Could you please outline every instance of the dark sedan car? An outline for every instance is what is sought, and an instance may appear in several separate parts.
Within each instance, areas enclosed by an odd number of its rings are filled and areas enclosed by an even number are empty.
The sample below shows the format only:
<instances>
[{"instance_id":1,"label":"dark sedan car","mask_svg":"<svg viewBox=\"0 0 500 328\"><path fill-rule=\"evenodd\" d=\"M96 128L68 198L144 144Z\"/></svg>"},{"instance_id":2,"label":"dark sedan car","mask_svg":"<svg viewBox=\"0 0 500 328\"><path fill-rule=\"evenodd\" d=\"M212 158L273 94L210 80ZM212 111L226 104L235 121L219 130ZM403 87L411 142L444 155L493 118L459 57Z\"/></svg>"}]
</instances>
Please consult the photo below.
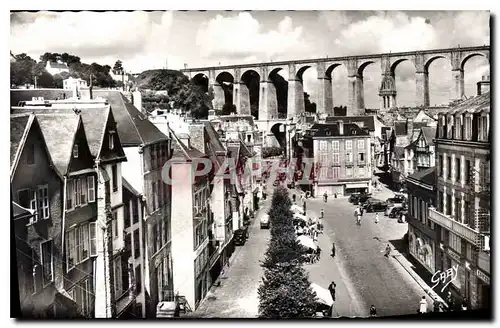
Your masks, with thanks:
<instances>
[{"instance_id":1,"label":"dark sedan car","mask_svg":"<svg viewBox=\"0 0 500 328\"><path fill-rule=\"evenodd\" d=\"M354 193L350 195L348 199L349 202L352 203L360 197L362 195L359 193Z\"/></svg>"},{"instance_id":2,"label":"dark sedan car","mask_svg":"<svg viewBox=\"0 0 500 328\"><path fill-rule=\"evenodd\" d=\"M353 204L356 205L360 205L364 203L369 199L371 198L371 194L361 194L361 195L353 200Z\"/></svg>"},{"instance_id":3,"label":"dark sedan car","mask_svg":"<svg viewBox=\"0 0 500 328\"><path fill-rule=\"evenodd\" d=\"M391 197L393 198L389 198L385 201L388 203L402 203L404 202L404 198L400 197Z\"/></svg>"},{"instance_id":4,"label":"dark sedan car","mask_svg":"<svg viewBox=\"0 0 500 328\"><path fill-rule=\"evenodd\" d=\"M387 207L387 203L382 201L371 201L373 202L369 202L366 208L366 211L369 212L384 212Z\"/></svg>"},{"instance_id":5,"label":"dark sedan car","mask_svg":"<svg viewBox=\"0 0 500 328\"><path fill-rule=\"evenodd\" d=\"M248 230L246 226L245 228L239 229L234 232L234 244L238 246L241 246L245 244L249 236L248 235Z\"/></svg>"}]
</instances>

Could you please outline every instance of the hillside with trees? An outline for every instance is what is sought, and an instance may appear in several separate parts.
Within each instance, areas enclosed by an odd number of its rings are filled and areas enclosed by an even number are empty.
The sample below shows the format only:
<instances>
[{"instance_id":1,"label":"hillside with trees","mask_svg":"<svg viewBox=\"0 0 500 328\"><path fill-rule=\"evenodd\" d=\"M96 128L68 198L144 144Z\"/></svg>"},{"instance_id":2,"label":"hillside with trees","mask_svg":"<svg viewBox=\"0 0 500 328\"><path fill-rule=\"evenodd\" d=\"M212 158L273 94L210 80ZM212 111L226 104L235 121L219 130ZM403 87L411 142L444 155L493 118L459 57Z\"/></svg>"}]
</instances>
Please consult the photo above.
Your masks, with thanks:
<instances>
[{"instance_id":1,"label":"hillside with trees","mask_svg":"<svg viewBox=\"0 0 500 328\"><path fill-rule=\"evenodd\" d=\"M14 60L10 63L11 79L10 77L11 86L20 86L28 84L35 84L35 77L37 88L63 88L63 80L69 77L80 78L89 82L92 74L93 82L93 86L98 87L107 88L120 87L120 82L115 81L110 75L111 67L108 65L101 65L95 62L90 64L82 63L80 57L66 53L61 54L45 52L37 61L24 53L12 56ZM64 72L52 76L45 68L48 61L52 62L56 62L59 60L68 64L69 72Z\"/></svg>"}]
</instances>

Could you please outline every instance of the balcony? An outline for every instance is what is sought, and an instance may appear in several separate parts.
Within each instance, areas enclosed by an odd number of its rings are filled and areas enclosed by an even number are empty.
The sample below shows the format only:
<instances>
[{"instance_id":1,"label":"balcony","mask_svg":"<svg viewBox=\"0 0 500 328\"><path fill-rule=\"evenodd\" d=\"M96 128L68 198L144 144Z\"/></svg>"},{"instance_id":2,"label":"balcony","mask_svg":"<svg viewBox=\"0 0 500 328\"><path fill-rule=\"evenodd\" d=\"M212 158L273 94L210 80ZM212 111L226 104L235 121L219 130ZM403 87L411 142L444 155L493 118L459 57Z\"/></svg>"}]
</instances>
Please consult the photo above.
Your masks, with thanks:
<instances>
[{"instance_id":1,"label":"balcony","mask_svg":"<svg viewBox=\"0 0 500 328\"><path fill-rule=\"evenodd\" d=\"M466 225L461 223L454 220L449 216L439 212L435 208L429 207L429 218L436 223L459 236L465 239L476 246L479 239L479 233L472 229Z\"/></svg>"}]
</instances>

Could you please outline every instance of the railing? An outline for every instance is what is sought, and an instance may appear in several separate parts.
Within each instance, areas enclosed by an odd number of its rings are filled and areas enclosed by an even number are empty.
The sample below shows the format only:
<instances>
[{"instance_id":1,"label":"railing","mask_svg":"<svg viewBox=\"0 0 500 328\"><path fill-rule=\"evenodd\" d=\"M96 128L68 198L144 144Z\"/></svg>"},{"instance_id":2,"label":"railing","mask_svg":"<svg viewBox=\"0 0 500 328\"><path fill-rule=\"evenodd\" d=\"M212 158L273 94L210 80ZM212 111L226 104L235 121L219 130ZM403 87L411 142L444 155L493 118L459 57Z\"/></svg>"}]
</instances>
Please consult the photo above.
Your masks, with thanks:
<instances>
[{"instance_id":1,"label":"railing","mask_svg":"<svg viewBox=\"0 0 500 328\"><path fill-rule=\"evenodd\" d=\"M116 304L116 311L117 315L119 315L135 300L136 296L134 292L135 290L135 286L131 286L125 291L124 291L122 295L116 299L115 306Z\"/></svg>"},{"instance_id":2,"label":"railing","mask_svg":"<svg viewBox=\"0 0 500 328\"><path fill-rule=\"evenodd\" d=\"M449 216L439 212L435 208L429 207L429 219L442 226L446 228L459 236L467 240L472 244L477 245L478 237L479 233L473 229L472 229L466 225L461 223L454 220Z\"/></svg>"}]
</instances>

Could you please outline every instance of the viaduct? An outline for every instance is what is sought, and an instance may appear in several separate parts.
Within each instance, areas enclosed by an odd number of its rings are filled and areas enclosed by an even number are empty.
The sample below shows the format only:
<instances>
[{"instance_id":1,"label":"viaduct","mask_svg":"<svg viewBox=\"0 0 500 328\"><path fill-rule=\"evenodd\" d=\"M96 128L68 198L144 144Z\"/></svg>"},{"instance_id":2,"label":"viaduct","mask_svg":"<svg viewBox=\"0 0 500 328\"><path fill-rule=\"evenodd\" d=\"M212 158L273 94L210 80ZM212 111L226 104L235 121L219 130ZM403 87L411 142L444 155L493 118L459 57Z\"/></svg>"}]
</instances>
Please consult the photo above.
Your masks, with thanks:
<instances>
[{"instance_id":1,"label":"viaduct","mask_svg":"<svg viewBox=\"0 0 500 328\"><path fill-rule=\"evenodd\" d=\"M187 68L180 71L192 79L203 77L207 78L209 87L213 93L214 97L213 101L214 109L221 109L225 102L224 82L232 83L233 93L233 101L238 114L250 114L249 75L258 76L260 85L258 98L259 120L273 120L278 118L278 102L273 77L281 70L288 70L288 104L287 113L288 119L304 111L303 84L303 74L309 68L317 70L318 90L317 112L333 115L332 86L332 72L338 67L342 65L347 68L348 76L348 115L364 115L364 100L363 71L370 64L380 65L382 74L382 80L379 92L381 110L397 107L395 79L395 69L402 61L410 61L415 66L416 96L417 106L429 106L429 67L433 61L439 58L444 58L450 61L452 79L451 100L461 99L464 93L464 66L467 60L475 56L483 56L490 60L490 45L485 46L463 47L405 52L297 60L224 66L220 66L196 68Z\"/></svg>"}]
</instances>

